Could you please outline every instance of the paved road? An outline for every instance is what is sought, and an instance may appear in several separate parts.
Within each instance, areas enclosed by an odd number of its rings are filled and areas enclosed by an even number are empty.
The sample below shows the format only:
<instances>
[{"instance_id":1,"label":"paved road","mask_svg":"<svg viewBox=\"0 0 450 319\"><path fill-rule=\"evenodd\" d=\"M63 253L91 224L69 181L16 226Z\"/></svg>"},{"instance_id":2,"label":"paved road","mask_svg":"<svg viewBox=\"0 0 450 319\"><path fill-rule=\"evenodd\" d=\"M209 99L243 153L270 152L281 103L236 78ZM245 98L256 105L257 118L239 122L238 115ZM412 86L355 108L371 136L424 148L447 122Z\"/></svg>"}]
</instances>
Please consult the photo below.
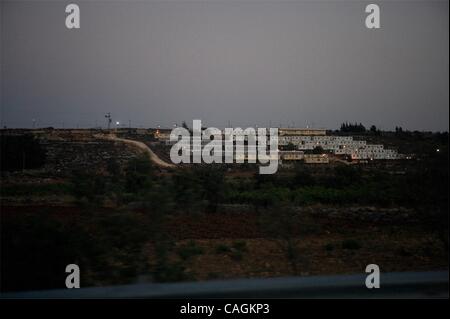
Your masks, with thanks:
<instances>
[{"instance_id":1,"label":"paved road","mask_svg":"<svg viewBox=\"0 0 450 319\"><path fill-rule=\"evenodd\" d=\"M142 142L128 139L119 138L116 136L112 134L96 134L95 137L103 139L111 140L125 143L139 149L144 153L148 155L149 159L157 165L164 168L172 168L176 166L172 163L168 163L164 161L160 158L151 150L149 146L148 146Z\"/></svg>"},{"instance_id":2,"label":"paved road","mask_svg":"<svg viewBox=\"0 0 450 319\"><path fill-rule=\"evenodd\" d=\"M0 299L7 298L138 298L177 298L181 299L190 298L415 298L448 298L448 271L438 272L415 272L381 273L380 280L380 289L367 289L365 285L366 273L350 275L298 277L273 278L257 279L242 279L215 281L171 283L146 283L130 285L86 288L4 293L0 295Z\"/></svg>"}]
</instances>

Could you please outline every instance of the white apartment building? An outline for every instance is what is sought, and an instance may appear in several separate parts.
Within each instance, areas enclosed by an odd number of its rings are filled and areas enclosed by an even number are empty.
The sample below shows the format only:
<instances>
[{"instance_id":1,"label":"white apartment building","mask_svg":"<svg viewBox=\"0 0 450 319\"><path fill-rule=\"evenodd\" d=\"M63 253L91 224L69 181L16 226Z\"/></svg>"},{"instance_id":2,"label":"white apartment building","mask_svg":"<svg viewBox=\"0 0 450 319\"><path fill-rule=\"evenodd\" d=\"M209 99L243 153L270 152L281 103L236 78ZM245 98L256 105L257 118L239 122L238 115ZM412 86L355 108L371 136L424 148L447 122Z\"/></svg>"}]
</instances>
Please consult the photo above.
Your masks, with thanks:
<instances>
[{"instance_id":1,"label":"white apartment building","mask_svg":"<svg viewBox=\"0 0 450 319\"><path fill-rule=\"evenodd\" d=\"M298 150L291 154L283 150L280 155L280 159L289 160L299 160L303 158L303 155L297 155L296 152L301 151L313 150L314 148L319 146L323 149L337 155L346 155L355 160L383 160L400 159L401 155L394 150L390 149L385 149L383 145L377 144L368 144L363 140L356 140L351 136L334 136L326 135L326 130L321 129L283 128L279 129L278 146L285 146L291 143L295 145ZM161 141L169 145L176 142L169 142L170 130L156 130L155 137ZM195 137L199 139L197 148L201 148L211 141ZM245 153L247 145L235 145L236 152L242 148ZM271 136L267 140L268 145L274 137Z\"/></svg>"},{"instance_id":2,"label":"white apartment building","mask_svg":"<svg viewBox=\"0 0 450 319\"><path fill-rule=\"evenodd\" d=\"M315 135L311 136L293 135L284 135L279 137L279 145L287 145L291 143L295 145L297 149L303 151L308 150L312 150L316 147L320 147L337 155L349 155L353 159L357 160L362 159L398 159L399 155L395 150L389 149L385 149L383 145L373 144L368 144L363 140L355 140L350 136L339 136Z\"/></svg>"}]
</instances>

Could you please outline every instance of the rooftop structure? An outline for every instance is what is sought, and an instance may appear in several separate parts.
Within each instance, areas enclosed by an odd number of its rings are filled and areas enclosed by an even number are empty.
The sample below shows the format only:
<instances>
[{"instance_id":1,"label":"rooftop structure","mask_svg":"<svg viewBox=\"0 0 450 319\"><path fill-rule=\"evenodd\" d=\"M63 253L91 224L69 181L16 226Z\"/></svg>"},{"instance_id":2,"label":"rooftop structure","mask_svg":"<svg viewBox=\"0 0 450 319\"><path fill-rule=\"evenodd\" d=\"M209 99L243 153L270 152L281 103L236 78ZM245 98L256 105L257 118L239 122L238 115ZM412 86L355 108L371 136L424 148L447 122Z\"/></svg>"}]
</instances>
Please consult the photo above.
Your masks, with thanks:
<instances>
[{"instance_id":1,"label":"rooftop structure","mask_svg":"<svg viewBox=\"0 0 450 319\"><path fill-rule=\"evenodd\" d=\"M326 131L325 129L313 128L279 128L279 135L282 136L286 135L291 136L321 136L326 135Z\"/></svg>"}]
</instances>

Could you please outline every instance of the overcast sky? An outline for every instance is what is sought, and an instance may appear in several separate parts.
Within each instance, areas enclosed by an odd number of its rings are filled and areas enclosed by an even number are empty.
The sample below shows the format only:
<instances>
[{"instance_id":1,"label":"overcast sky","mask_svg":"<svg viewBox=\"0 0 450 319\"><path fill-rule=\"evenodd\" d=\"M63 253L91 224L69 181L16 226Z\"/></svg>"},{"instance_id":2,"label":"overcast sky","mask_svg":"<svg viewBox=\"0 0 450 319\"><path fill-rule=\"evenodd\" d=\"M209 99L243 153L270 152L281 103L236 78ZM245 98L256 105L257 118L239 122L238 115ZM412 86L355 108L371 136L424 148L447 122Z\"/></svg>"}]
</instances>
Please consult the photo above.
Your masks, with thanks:
<instances>
[{"instance_id":1,"label":"overcast sky","mask_svg":"<svg viewBox=\"0 0 450 319\"><path fill-rule=\"evenodd\" d=\"M365 27L365 6L372 2L352 1L222 1L218 0L196 1L18 1L1 1L1 125L11 127L32 127L34 118L36 126L73 127L106 126L104 114L110 111L114 121L133 126L169 126L200 118L206 126L226 127L230 121L232 126L307 126L337 128L344 121L355 121L391 130L397 125L410 130L449 130L449 31L448 1L373 1L381 7L381 29L371 31ZM68 30L65 25L65 5L76 2L81 8L81 29Z\"/></svg>"}]
</instances>

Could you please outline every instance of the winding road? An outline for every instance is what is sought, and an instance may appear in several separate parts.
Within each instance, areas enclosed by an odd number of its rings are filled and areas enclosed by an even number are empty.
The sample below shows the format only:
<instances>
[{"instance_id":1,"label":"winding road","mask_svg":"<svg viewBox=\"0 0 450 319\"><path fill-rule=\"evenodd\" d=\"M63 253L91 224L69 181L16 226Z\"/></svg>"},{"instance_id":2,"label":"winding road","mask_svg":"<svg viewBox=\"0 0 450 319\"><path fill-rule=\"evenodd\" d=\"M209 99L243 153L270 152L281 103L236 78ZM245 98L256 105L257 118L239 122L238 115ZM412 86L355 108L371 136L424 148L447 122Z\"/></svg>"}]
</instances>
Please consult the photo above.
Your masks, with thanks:
<instances>
[{"instance_id":1,"label":"winding road","mask_svg":"<svg viewBox=\"0 0 450 319\"><path fill-rule=\"evenodd\" d=\"M139 149L144 153L147 154L150 160L157 165L163 168L172 168L176 167L174 164L165 162L165 161L158 157L151 149L151 148L144 143L139 141L121 138L118 137L112 134L95 134L94 136L97 138L116 141L118 142L122 142L126 144L130 145Z\"/></svg>"}]
</instances>

